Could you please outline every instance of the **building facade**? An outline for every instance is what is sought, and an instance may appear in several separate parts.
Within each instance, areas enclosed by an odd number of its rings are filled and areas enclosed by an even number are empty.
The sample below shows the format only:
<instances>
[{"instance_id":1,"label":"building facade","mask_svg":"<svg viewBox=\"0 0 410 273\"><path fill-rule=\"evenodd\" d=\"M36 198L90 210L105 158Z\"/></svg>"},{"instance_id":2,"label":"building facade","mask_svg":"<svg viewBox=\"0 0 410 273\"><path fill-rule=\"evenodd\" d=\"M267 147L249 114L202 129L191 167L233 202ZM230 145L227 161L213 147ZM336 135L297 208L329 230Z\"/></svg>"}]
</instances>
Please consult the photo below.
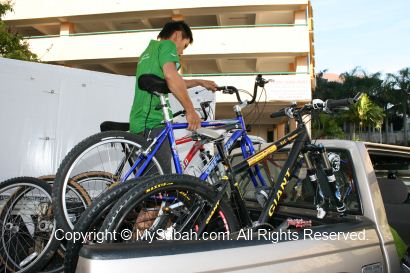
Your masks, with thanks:
<instances>
[{"instance_id":1,"label":"building facade","mask_svg":"<svg viewBox=\"0 0 410 273\"><path fill-rule=\"evenodd\" d=\"M150 39L155 39L163 24L171 20L184 20L193 28L194 42L184 53L182 60L182 74L186 77L213 79L218 85L232 85L252 92L255 75L260 74L275 81L266 86L266 93L260 94L260 102L258 106L245 110L247 123L252 125L252 133L269 140L283 136L286 130L292 129L295 125L285 119L271 120L269 114L293 102L302 103L310 100L314 84L314 51L313 16L310 0L282 0L192 1L176 0L172 1L86 0L57 1L53 0L14 0L13 12L6 14L4 21L28 39L31 49L44 62L77 68L124 75L134 75L138 58L147 45ZM236 100L235 96L217 93L216 118L228 118L234 115L232 108Z\"/></svg>"}]
</instances>

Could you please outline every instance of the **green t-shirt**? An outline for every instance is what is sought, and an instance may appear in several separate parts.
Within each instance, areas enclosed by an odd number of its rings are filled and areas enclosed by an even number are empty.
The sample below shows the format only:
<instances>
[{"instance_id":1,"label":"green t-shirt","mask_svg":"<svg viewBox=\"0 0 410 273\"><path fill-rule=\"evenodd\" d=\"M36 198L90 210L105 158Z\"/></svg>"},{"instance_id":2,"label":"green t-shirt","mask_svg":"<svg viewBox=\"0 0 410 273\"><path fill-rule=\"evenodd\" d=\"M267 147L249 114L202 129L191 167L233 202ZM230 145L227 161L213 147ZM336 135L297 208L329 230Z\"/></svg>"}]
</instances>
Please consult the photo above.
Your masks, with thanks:
<instances>
[{"instance_id":1,"label":"green t-shirt","mask_svg":"<svg viewBox=\"0 0 410 273\"><path fill-rule=\"evenodd\" d=\"M135 95L130 115L130 131L134 133L141 133L145 128L152 129L161 126L161 123L164 119L162 109L157 110L155 109L160 103L160 98L146 91L140 90L138 86L138 79L141 74L155 74L164 80L164 74L162 68L165 63L171 62L175 62L178 68L179 64L179 58L175 43L169 40L155 41L157 40L151 40L148 46L140 57L137 68L136 75Z\"/></svg>"}]
</instances>

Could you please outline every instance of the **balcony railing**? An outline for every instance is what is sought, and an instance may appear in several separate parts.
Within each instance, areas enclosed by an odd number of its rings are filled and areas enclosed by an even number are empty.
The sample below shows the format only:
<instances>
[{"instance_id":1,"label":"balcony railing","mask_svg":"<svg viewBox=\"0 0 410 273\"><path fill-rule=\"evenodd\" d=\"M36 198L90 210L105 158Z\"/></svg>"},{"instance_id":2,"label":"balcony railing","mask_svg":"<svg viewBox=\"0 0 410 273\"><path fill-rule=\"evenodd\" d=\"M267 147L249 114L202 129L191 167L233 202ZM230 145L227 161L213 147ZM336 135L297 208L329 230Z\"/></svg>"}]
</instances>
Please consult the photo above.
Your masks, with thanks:
<instances>
[{"instance_id":1,"label":"balcony railing","mask_svg":"<svg viewBox=\"0 0 410 273\"><path fill-rule=\"evenodd\" d=\"M104 31L95 32L91 32L75 33L67 34L59 35L61 34L49 35L29 36L25 36L24 39L33 39L50 38L54 38L62 36L73 36L73 37L77 36L100 35L114 34L127 33L154 32L158 32L162 29L158 28L154 28L150 29L146 29L126 30ZM308 27L308 24L256 24L254 25L240 25L218 26L203 26L191 27L192 30L201 29L221 29L242 28L252 28L275 27L297 27L304 26Z\"/></svg>"}]
</instances>

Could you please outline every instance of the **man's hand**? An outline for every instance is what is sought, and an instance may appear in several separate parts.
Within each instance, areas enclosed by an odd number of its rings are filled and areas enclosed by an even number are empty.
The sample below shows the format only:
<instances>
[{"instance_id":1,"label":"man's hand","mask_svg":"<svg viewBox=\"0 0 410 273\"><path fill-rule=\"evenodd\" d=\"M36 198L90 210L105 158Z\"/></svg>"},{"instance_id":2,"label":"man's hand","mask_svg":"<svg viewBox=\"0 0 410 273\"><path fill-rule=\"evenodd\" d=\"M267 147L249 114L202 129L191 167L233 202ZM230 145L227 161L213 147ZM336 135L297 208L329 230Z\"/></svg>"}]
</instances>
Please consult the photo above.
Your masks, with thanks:
<instances>
[{"instance_id":1,"label":"man's hand","mask_svg":"<svg viewBox=\"0 0 410 273\"><path fill-rule=\"evenodd\" d=\"M214 81L206 80L198 80L198 84L203 87L209 90L216 91L217 85Z\"/></svg>"},{"instance_id":2,"label":"man's hand","mask_svg":"<svg viewBox=\"0 0 410 273\"><path fill-rule=\"evenodd\" d=\"M201 119L199 115L194 111L189 111L191 112L186 112L186 119L188 123L188 130L194 131L201 127Z\"/></svg>"}]
</instances>

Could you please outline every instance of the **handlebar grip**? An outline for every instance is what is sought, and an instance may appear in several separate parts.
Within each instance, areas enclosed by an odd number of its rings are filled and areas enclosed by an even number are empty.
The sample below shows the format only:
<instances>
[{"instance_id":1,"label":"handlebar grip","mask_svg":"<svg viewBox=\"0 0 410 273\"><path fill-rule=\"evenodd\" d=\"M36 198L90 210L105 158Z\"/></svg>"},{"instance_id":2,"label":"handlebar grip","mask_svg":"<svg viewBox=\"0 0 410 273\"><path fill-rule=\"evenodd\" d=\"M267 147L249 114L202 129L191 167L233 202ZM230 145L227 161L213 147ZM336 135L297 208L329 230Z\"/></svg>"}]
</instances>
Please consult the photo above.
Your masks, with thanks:
<instances>
[{"instance_id":1,"label":"handlebar grip","mask_svg":"<svg viewBox=\"0 0 410 273\"><path fill-rule=\"evenodd\" d=\"M216 90L221 91L227 90L227 86L218 86L217 85Z\"/></svg>"},{"instance_id":2,"label":"handlebar grip","mask_svg":"<svg viewBox=\"0 0 410 273\"><path fill-rule=\"evenodd\" d=\"M173 113L173 117L177 117L177 116L185 114L187 112L184 110L183 110Z\"/></svg>"},{"instance_id":3,"label":"handlebar grip","mask_svg":"<svg viewBox=\"0 0 410 273\"><path fill-rule=\"evenodd\" d=\"M282 109L276 112L274 112L269 116L272 118L274 118L286 116L286 109Z\"/></svg>"},{"instance_id":4,"label":"handlebar grip","mask_svg":"<svg viewBox=\"0 0 410 273\"><path fill-rule=\"evenodd\" d=\"M237 88L233 86L218 86L217 85L216 90L221 91L223 91L225 93L234 94L237 90Z\"/></svg>"},{"instance_id":5,"label":"handlebar grip","mask_svg":"<svg viewBox=\"0 0 410 273\"><path fill-rule=\"evenodd\" d=\"M330 109L335 108L342 107L346 107L354 104L354 99L350 98L346 98L348 99L341 99L337 100L329 99L326 101L326 107Z\"/></svg>"}]
</instances>

